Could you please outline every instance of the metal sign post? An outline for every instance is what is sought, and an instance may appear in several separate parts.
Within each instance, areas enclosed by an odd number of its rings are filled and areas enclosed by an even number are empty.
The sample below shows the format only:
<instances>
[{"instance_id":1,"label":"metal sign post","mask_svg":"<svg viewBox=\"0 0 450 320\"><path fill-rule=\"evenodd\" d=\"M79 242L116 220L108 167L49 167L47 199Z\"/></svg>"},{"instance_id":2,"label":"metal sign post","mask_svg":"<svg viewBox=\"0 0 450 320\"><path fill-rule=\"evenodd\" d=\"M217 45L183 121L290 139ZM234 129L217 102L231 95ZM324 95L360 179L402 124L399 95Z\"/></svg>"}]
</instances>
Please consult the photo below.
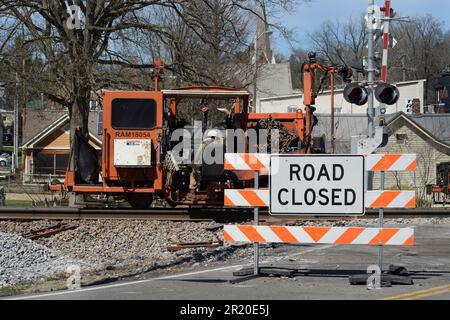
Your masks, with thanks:
<instances>
[{"instance_id":1,"label":"metal sign post","mask_svg":"<svg viewBox=\"0 0 450 320\"><path fill-rule=\"evenodd\" d=\"M255 241L254 246L254 276L258 276L259 274L259 243ZM257 226L259 225L259 207L255 207L254 210L254 225ZM256 169L254 172L254 188L257 189L259 188L259 173Z\"/></svg>"},{"instance_id":2,"label":"metal sign post","mask_svg":"<svg viewBox=\"0 0 450 320\"><path fill-rule=\"evenodd\" d=\"M380 270L381 274L383 271L383 245L380 245L378 249L378 263ZM384 226L384 208L380 208L379 211L379 227L381 230ZM384 190L385 182L385 171L381 171L380 174L380 190Z\"/></svg>"}]
</instances>

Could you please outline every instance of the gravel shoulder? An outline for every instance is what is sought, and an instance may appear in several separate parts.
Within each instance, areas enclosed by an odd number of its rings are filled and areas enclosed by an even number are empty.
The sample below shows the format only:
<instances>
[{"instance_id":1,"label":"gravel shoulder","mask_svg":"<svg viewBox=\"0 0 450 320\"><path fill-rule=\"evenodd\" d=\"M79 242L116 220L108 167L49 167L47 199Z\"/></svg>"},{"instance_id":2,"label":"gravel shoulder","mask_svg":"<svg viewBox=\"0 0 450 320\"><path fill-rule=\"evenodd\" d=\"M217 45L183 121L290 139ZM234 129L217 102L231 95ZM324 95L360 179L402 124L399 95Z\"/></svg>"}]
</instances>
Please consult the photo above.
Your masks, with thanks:
<instances>
[{"instance_id":1,"label":"gravel shoulder","mask_svg":"<svg viewBox=\"0 0 450 320\"><path fill-rule=\"evenodd\" d=\"M219 229L213 232L205 229L214 225L214 223L208 223L124 220L82 220L73 222L78 225L76 229L65 231L50 237L32 241L19 236L33 230L37 230L62 222L60 221L36 221L28 222L0 221L0 287L28 285L32 283L41 283L51 280L65 280L67 267L71 265L80 266L82 279L90 279L86 282L97 282L103 279L110 279L132 274L136 274L184 263L220 259L229 247L223 247L210 250L204 248L186 249L175 252L169 252L167 246L175 243L219 241L223 238Z\"/></svg>"},{"instance_id":2,"label":"gravel shoulder","mask_svg":"<svg viewBox=\"0 0 450 320\"><path fill-rule=\"evenodd\" d=\"M175 243L223 241L223 233L221 229L209 230L217 224L213 222L184 222L125 220L88 220L70 221L76 224L77 228L59 233L47 238L32 241L21 237L22 234L61 223L61 221L0 221L0 295L9 295L65 289L67 277L66 270L68 266L80 266L82 286L118 280L131 277L138 278L150 272L169 272L186 268L203 267L225 261L230 262L250 262L252 254L251 245L224 245L215 249L199 248L170 252L167 247ZM411 219L386 219L386 227L393 226L450 225L450 218L415 218ZM324 226L377 226L377 219L355 220L354 221L320 222ZM320 225L315 221L299 221L297 225ZM262 254L270 254L275 246L264 246Z\"/></svg>"}]
</instances>

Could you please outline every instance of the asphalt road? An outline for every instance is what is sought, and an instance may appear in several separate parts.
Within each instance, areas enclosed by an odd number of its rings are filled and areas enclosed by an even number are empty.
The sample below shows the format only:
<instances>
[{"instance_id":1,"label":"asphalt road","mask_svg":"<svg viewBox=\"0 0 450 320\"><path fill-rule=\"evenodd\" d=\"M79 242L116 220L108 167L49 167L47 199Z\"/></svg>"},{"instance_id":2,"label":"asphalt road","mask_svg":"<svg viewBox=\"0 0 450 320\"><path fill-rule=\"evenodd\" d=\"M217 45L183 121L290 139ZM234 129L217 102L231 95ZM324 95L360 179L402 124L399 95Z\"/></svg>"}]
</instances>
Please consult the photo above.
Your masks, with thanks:
<instances>
[{"instance_id":1,"label":"asphalt road","mask_svg":"<svg viewBox=\"0 0 450 320\"><path fill-rule=\"evenodd\" d=\"M377 263L377 248L365 246L337 246L333 245L323 246L283 246L274 251L273 255L262 261L277 266L289 266L302 269L298 277L290 278L267 277L259 278L232 285L228 280L234 279L232 272L243 268L246 263L229 264L225 262L219 263L207 269L198 270L198 267L190 267L174 274L159 276L149 275L147 280L118 282L107 285L84 288L79 290L57 292L28 296L18 296L13 299L69 299L79 300L112 299L165 300L169 299L190 300L204 300L227 299L237 300L258 299L383 299L450 299L450 226L437 225L416 227L416 245L412 247L384 247L385 268L392 263L405 266L413 275L414 285L406 286L397 285L376 290L368 290L365 285L351 286L348 280L349 274L365 272L366 268ZM249 258L246 262L253 261Z\"/></svg>"}]
</instances>

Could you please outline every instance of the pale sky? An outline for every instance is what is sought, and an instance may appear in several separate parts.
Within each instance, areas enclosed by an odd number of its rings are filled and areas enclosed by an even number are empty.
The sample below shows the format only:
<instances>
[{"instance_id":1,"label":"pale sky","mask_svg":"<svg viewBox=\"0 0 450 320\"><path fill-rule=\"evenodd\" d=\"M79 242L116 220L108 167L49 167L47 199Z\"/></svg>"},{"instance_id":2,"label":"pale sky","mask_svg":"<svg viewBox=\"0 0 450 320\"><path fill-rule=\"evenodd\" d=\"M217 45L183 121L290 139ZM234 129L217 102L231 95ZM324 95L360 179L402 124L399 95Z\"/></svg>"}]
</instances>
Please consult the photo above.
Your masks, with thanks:
<instances>
[{"instance_id":1,"label":"pale sky","mask_svg":"<svg viewBox=\"0 0 450 320\"><path fill-rule=\"evenodd\" d=\"M294 11L289 14L284 14L281 19L285 26L290 29L294 29L294 38L300 43L292 45L295 47L299 46L309 50L310 46L307 35L310 32L317 30L324 21L338 19L344 21L352 17L358 17L360 13L364 12L367 8L368 0L313 0L309 3L300 3ZM391 6L398 12L398 16L408 16L412 17L420 15L430 14L445 23L446 28L450 28L450 0L391 0ZM291 46L276 33L273 36L276 52L288 55L291 51ZM375 4L380 7L384 6L384 0L375 0Z\"/></svg>"}]
</instances>

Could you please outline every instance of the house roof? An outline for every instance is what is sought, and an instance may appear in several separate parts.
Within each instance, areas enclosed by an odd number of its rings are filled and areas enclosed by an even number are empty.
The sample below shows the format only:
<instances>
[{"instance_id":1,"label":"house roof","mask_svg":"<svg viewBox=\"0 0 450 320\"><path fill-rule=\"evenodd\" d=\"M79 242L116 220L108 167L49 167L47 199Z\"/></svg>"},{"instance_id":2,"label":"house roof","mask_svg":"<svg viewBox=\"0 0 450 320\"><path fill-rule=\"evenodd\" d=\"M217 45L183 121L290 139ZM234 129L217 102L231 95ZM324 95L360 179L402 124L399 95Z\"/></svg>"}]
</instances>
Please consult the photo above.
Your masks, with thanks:
<instances>
[{"instance_id":1,"label":"house roof","mask_svg":"<svg viewBox=\"0 0 450 320\"><path fill-rule=\"evenodd\" d=\"M68 124L70 120L68 114L63 114L65 115L60 116L57 120L53 122L48 126L39 132L23 145L21 148L26 149L31 149L35 147L39 143L49 136L57 130ZM90 132L90 138L93 142L99 146L102 146L102 141L96 136Z\"/></svg>"},{"instance_id":2,"label":"house roof","mask_svg":"<svg viewBox=\"0 0 450 320\"><path fill-rule=\"evenodd\" d=\"M25 122L23 130L23 139L24 143L27 143L33 138L60 119L64 116L68 116L67 111L59 110L35 110L31 111L27 110L25 114ZM90 133L97 138L101 140L98 135L98 112L94 111L90 112L89 121L88 125Z\"/></svg>"},{"instance_id":3,"label":"house roof","mask_svg":"<svg viewBox=\"0 0 450 320\"><path fill-rule=\"evenodd\" d=\"M446 72L442 73L440 78L438 78L438 86L443 86L450 87L450 72Z\"/></svg>"},{"instance_id":4,"label":"house roof","mask_svg":"<svg viewBox=\"0 0 450 320\"><path fill-rule=\"evenodd\" d=\"M409 116L402 112L398 112L400 113L395 114L392 118L388 120L387 125L389 127L394 125L397 121L402 120L411 125L419 131L429 139L435 144L439 146L448 149L450 152L450 145L449 140L445 141L444 138L450 139L449 136L449 128L445 128L445 124L450 124L450 117L446 116L442 116L441 114L435 115L427 115Z\"/></svg>"},{"instance_id":5,"label":"house roof","mask_svg":"<svg viewBox=\"0 0 450 320\"><path fill-rule=\"evenodd\" d=\"M68 112L60 110L27 110L24 113L23 139L24 144L32 138L63 116Z\"/></svg>"}]
</instances>

